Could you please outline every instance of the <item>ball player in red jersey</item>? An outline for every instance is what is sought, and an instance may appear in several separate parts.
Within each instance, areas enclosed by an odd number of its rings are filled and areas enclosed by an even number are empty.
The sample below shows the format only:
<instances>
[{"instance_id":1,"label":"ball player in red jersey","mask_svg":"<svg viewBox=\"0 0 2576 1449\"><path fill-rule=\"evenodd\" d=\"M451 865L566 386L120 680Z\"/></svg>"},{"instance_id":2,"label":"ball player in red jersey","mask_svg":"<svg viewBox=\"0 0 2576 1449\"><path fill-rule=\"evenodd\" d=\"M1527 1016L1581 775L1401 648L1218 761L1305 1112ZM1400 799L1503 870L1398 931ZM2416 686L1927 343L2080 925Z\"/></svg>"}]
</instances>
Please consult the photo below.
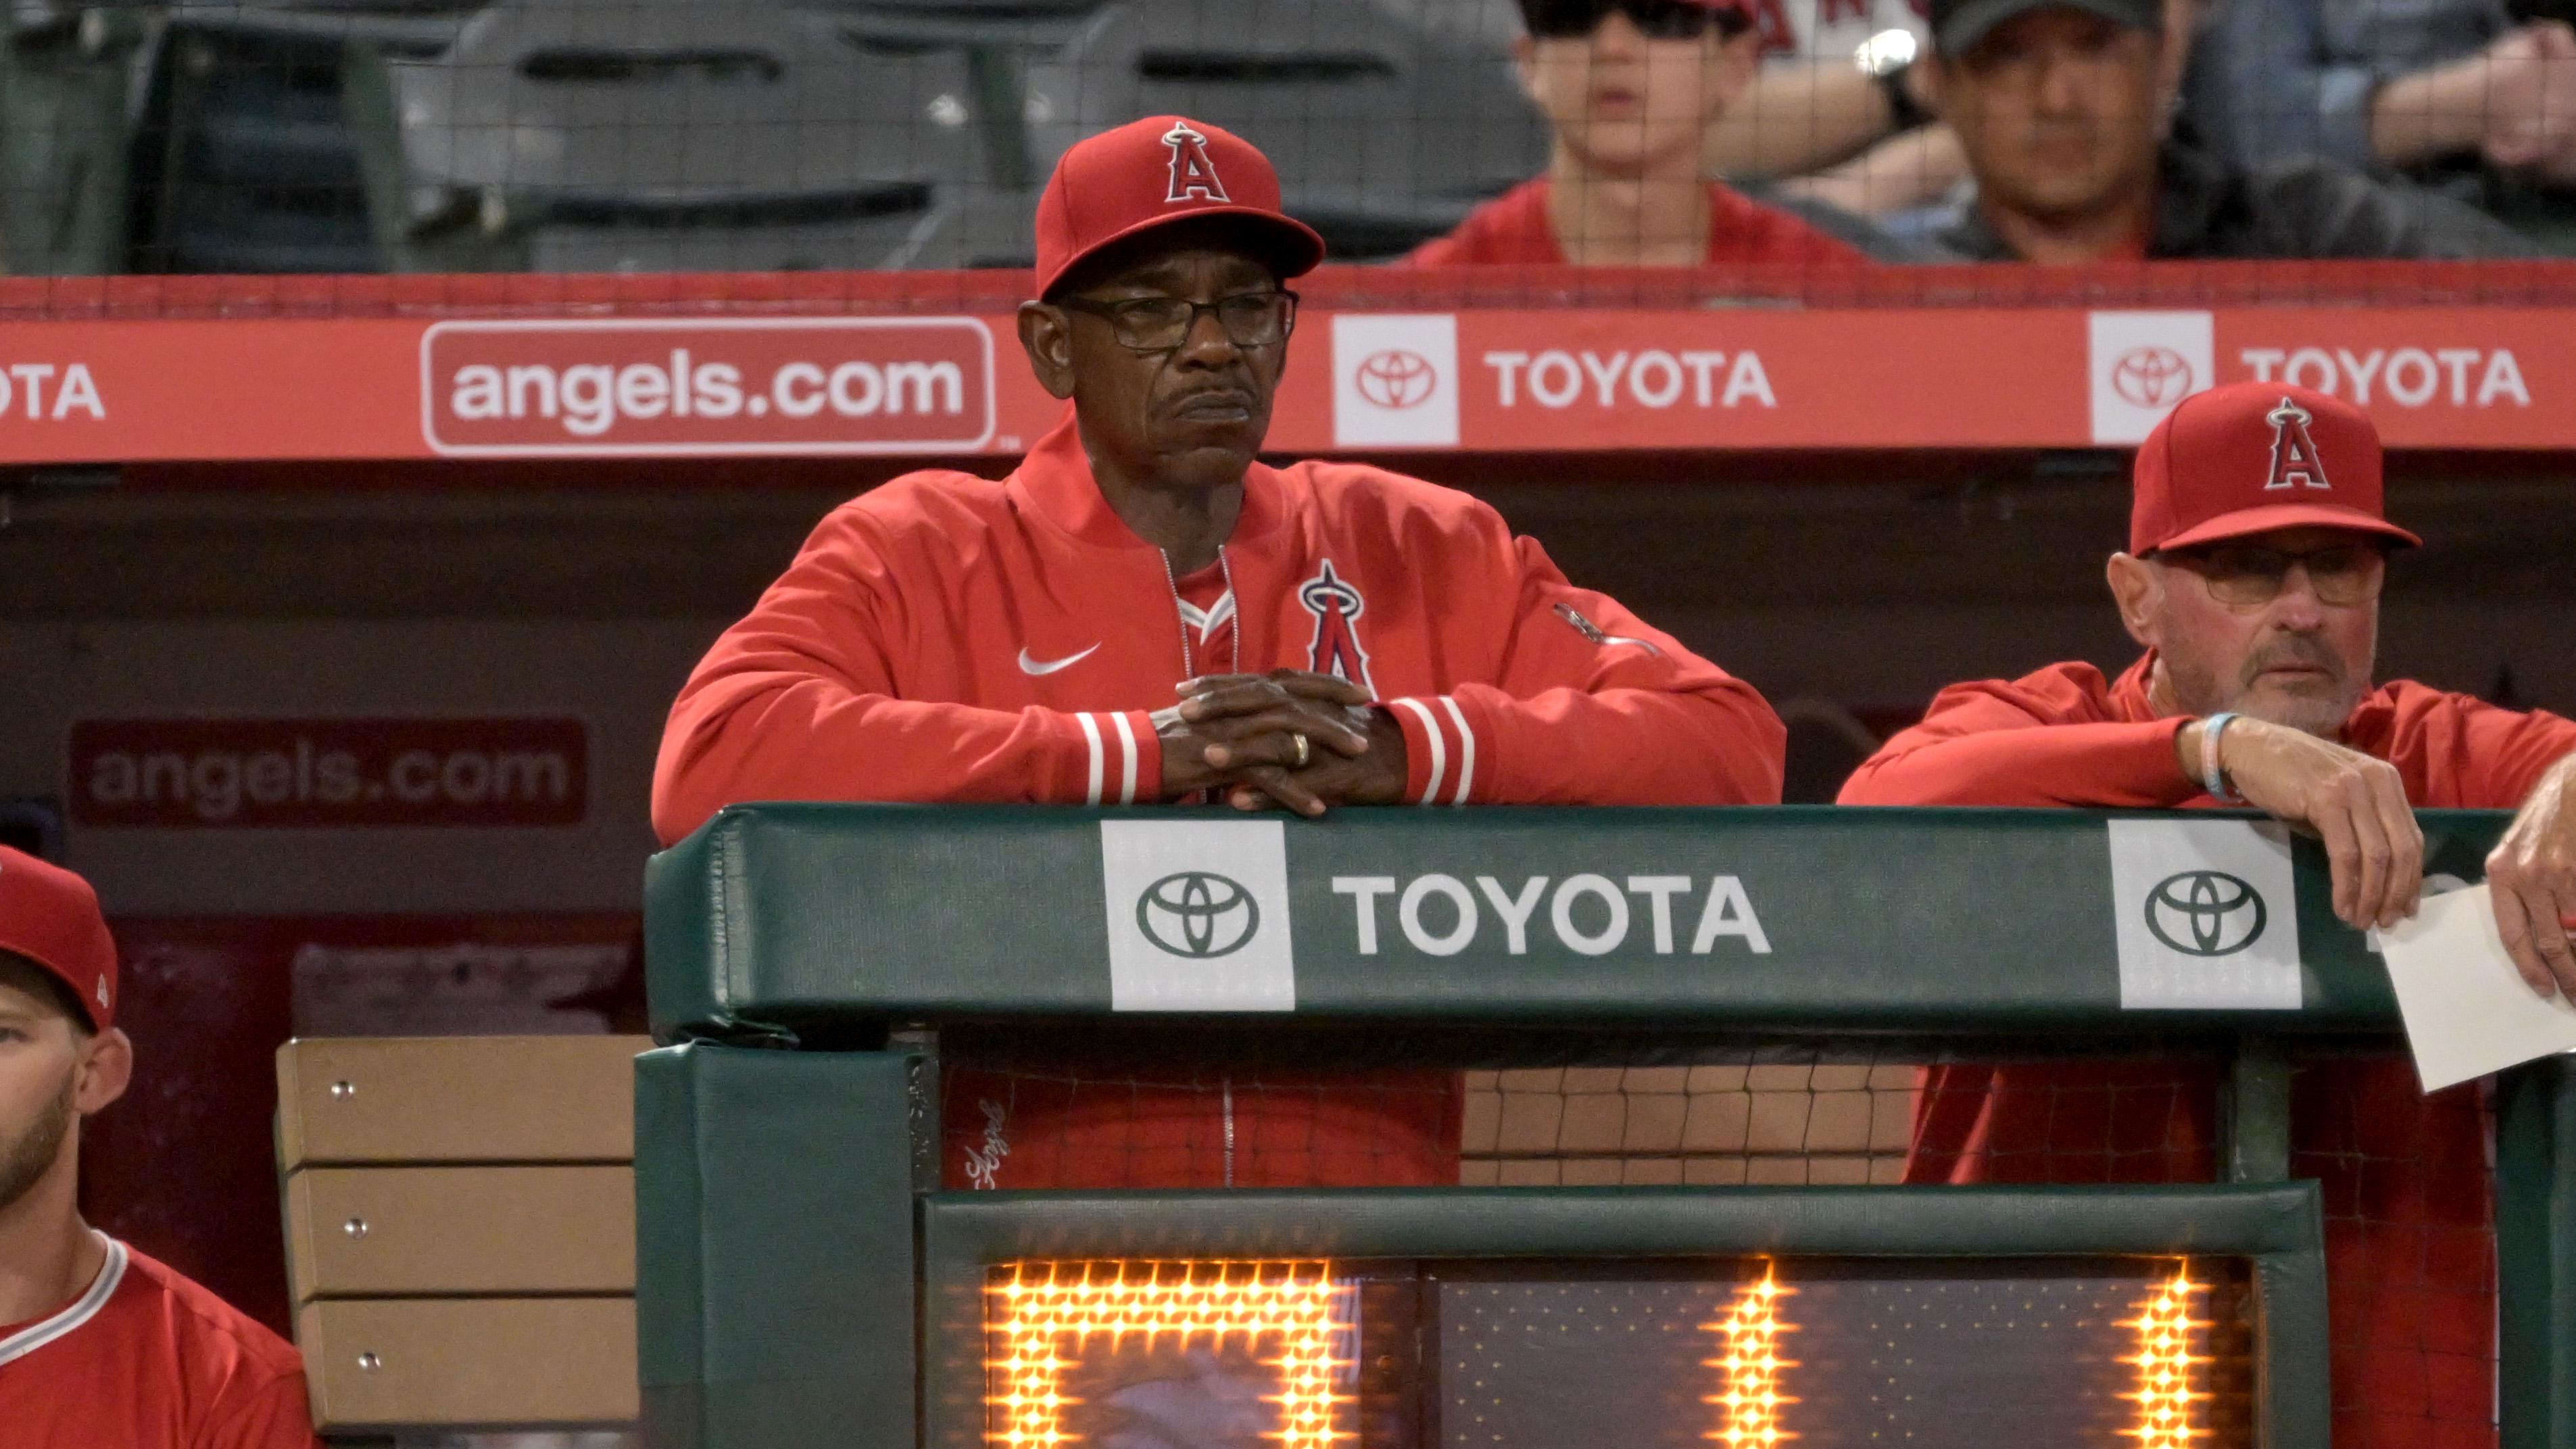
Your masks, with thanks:
<instances>
[{"instance_id":1,"label":"ball player in red jersey","mask_svg":"<svg viewBox=\"0 0 2576 1449\"><path fill-rule=\"evenodd\" d=\"M752 612L715 643L674 704L656 769L654 820L673 842L731 802L792 799L1114 805L1207 798L1316 815L1341 804L1716 804L1778 801L1785 730L1760 695L1607 597L1570 584L1539 548L1470 496L1360 463L1257 463L1297 312L1284 283L1318 263L1322 241L1279 211L1277 179L1259 150L1216 127L1168 115L1109 130L1068 150L1037 205L1038 293L1018 321L1037 379L1072 406L1005 481L929 471L900 478L834 511ZM1379 1077L1195 1089L1079 1076L951 1096L949 1177L985 1187L1454 1182L1455 1098L1445 1073L1400 1090Z\"/></svg>"},{"instance_id":2,"label":"ball player in red jersey","mask_svg":"<svg viewBox=\"0 0 2576 1449\"><path fill-rule=\"evenodd\" d=\"M2372 682L2385 550L2419 541L2383 517L2381 445L2367 416L2347 403L2302 389L2242 382L2184 399L2142 446L2137 462L2130 551L2112 557L2107 576L2125 627L2148 651L2114 682L2082 662L1943 690L1921 724L1894 737L1844 787L1843 804L2164 808L2246 804L2320 836L2331 860L2334 913L2353 928L2390 924L2415 910L2423 860L2413 807L2514 809L2519 813L2486 863L2501 935L2535 994L2576 993L2576 725L2546 712L2514 712L2410 681ZM2403 1059L2324 1062L2300 1072L2292 1103L2293 1175L2324 1180L2334 1329L2335 1443L2345 1449L2466 1449L2493 1444L2492 1206L2479 1101L2472 1085L2423 1096ZM1916 1182L2208 1181L2213 1174L2215 1083L2209 1071L2162 1063L1942 1066L1927 1081L1906 1178Z\"/></svg>"},{"instance_id":3,"label":"ball player in red jersey","mask_svg":"<svg viewBox=\"0 0 2576 1449\"><path fill-rule=\"evenodd\" d=\"M117 984L116 952L91 888L74 874L0 846L0 1444L55 1449L312 1449L314 1442L300 1357L292 1346L177 1272L85 1225L75 1203L81 1123L125 1092L132 1067L132 1044L114 1025Z\"/></svg>"}]
</instances>

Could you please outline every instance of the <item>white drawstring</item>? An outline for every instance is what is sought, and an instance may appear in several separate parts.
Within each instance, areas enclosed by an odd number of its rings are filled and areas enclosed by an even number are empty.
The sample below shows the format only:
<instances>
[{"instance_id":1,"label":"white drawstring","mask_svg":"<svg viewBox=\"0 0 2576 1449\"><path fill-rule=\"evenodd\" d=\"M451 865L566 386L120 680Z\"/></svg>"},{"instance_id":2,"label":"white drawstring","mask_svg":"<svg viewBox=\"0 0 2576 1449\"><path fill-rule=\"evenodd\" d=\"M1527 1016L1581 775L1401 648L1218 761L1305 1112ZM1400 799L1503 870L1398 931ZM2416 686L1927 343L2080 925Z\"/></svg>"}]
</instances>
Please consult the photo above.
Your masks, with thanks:
<instances>
[{"instance_id":1,"label":"white drawstring","mask_svg":"<svg viewBox=\"0 0 2576 1449\"><path fill-rule=\"evenodd\" d=\"M1185 681L1196 676L1185 601L1178 588L1176 574L1167 551L1158 550L1175 610L1181 641ZM1226 598L1234 600L1235 614L1231 640L1231 673L1241 673L1240 656L1243 602L1237 595L1224 549L1221 545L1217 551L1217 562L1224 580Z\"/></svg>"}]
</instances>

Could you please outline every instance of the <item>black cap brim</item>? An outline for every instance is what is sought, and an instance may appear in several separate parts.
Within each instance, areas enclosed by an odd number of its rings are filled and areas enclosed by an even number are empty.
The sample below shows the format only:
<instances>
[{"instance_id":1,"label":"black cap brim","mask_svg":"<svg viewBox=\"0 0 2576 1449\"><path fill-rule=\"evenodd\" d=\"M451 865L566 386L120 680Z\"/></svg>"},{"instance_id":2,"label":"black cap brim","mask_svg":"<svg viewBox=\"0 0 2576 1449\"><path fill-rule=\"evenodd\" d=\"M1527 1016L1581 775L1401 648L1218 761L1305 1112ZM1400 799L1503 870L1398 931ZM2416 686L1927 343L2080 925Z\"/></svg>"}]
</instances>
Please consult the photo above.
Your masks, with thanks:
<instances>
[{"instance_id":1,"label":"black cap brim","mask_svg":"<svg viewBox=\"0 0 2576 1449\"><path fill-rule=\"evenodd\" d=\"M2163 30L2163 7L2160 0L1968 0L1935 21L1934 41L1939 54L1955 59L1973 48L2003 23L2030 12L2052 8L2068 8L2092 14L2124 26L2155 32Z\"/></svg>"}]
</instances>

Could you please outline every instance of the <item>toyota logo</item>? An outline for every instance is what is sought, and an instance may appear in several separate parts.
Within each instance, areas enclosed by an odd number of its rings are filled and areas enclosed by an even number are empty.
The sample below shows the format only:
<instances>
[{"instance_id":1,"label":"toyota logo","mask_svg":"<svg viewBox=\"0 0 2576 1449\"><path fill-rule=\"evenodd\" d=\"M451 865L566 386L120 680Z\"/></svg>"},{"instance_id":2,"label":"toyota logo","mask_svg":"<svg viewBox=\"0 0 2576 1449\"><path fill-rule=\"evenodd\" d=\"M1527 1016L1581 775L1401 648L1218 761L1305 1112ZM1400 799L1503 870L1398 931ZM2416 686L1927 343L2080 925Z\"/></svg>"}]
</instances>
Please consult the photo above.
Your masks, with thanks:
<instances>
[{"instance_id":1,"label":"toyota logo","mask_svg":"<svg viewBox=\"0 0 2576 1449\"><path fill-rule=\"evenodd\" d=\"M1409 409L1430 399L1439 375L1431 362L1417 353L1401 349L1384 349L1361 359L1354 371L1354 383L1362 398L1375 405L1387 409Z\"/></svg>"},{"instance_id":2,"label":"toyota logo","mask_svg":"<svg viewBox=\"0 0 2576 1449\"><path fill-rule=\"evenodd\" d=\"M2174 349L2151 345L2134 348L2121 355L2114 363L2111 372L2112 389L2124 400L2140 408L2161 408L2177 402L2191 391L2195 380L2191 362Z\"/></svg>"},{"instance_id":3,"label":"toyota logo","mask_svg":"<svg viewBox=\"0 0 2576 1449\"><path fill-rule=\"evenodd\" d=\"M2145 910L2146 925L2157 940L2175 951L2191 956L2212 957L2234 954L2251 946L2262 934L2269 916L2261 893L2243 879L2227 873L2205 869L2178 873L2158 883L2149 893Z\"/></svg>"},{"instance_id":4,"label":"toyota logo","mask_svg":"<svg viewBox=\"0 0 2576 1449\"><path fill-rule=\"evenodd\" d=\"M1254 937L1259 927L1259 909L1250 892L1229 877L1203 871L1186 871L1163 877L1147 887L1136 902L1136 922L1142 934L1155 946L1172 955L1198 959L1221 957L1240 949Z\"/></svg>"}]
</instances>

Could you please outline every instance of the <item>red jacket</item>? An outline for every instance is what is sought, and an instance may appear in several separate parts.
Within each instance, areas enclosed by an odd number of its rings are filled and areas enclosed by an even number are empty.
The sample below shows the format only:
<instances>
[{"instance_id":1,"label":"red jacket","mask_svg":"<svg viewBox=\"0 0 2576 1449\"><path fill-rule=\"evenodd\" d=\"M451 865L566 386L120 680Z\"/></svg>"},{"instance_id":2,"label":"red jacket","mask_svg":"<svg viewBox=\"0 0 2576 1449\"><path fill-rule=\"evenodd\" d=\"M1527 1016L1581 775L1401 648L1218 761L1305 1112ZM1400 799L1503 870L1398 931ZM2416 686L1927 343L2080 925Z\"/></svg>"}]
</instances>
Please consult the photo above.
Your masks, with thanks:
<instances>
[{"instance_id":1,"label":"red jacket","mask_svg":"<svg viewBox=\"0 0 2576 1449\"><path fill-rule=\"evenodd\" d=\"M1411 265L1567 264L1548 210L1551 181L1541 175L1476 208L1451 234L1419 245L1406 259ZM1788 263L1859 264L1869 260L1861 251L1788 213L1759 203L1715 182L1709 183L1711 218L1707 265Z\"/></svg>"},{"instance_id":2,"label":"red jacket","mask_svg":"<svg viewBox=\"0 0 2576 1449\"><path fill-rule=\"evenodd\" d=\"M675 703L657 766L653 817L663 840L678 840L727 803L783 799L1115 804L1160 799L1160 755L1149 717L1190 674L1289 667L1335 672L1372 690L1405 730L1409 799L1420 803L1767 804L1779 800L1785 731L1761 696L1601 594L1570 586L1534 541L1514 538L1494 510L1466 495L1364 465L1316 462L1252 467L1223 568L1172 581L1159 551L1130 533L1098 491L1070 414L1004 482L934 471L907 475L834 511L751 613L716 642ZM1114 1079L1041 1063L1031 1070L947 1072L947 1178L957 1186L1415 1185L1456 1181L1455 1074L1276 1073L1242 1078L1122 1069Z\"/></svg>"},{"instance_id":3,"label":"red jacket","mask_svg":"<svg viewBox=\"0 0 2576 1449\"><path fill-rule=\"evenodd\" d=\"M2314 1063L2297 1073L2292 1098L2292 1174L2321 1180L2326 1201L2338 1449L2492 1445L2493 1255L2484 1119L2474 1086L2423 1096L2403 1058ZM2110 684L2090 664L2060 664L2013 681L1980 681L1942 690L1921 724L1892 737L1843 787L1842 804L2201 808L2215 803L2178 767L2173 746L2184 717L2159 717L2145 694L2152 653ZM2215 1070L2182 1062L1937 1067L1927 1075L1906 1175L1909 1182L2184 1182L2213 1178ZM2411 802L2426 808L2514 808L2551 764L2576 751L2576 723L2547 713L2511 711L2400 680L2365 695L2344 726L2343 743L2396 765Z\"/></svg>"},{"instance_id":4,"label":"red jacket","mask_svg":"<svg viewBox=\"0 0 2576 1449\"><path fill-rule=\"evenodd\" d=\"M2212 804L2198 783L2180 773L2173 743L2186 717L2158 717L2145 693L2152 652L2110 684L2088 663L2059 664L2013 681L1989 680L1951 686L1936 696L1922 722L1890 739L1843 787L1839 803L1865 805L2086 806L2108 808L2162 808ZM2517 808L2548 767L2576 749L2576 723L2546 712L2513 712L2409 681L2392 681L2364 696L2344 725L2342 743L2395 765L2411 802L2421 808Z\"/></svg>"},{"instance_id":5,"label":"red jacket","mask_svg":"<svg viewBox=\"0 0 2576 1449\"><path fill-rule=\"evenodd\" d=\"M1180 680L1230 666L1204 646L1184 665L1184 625L1161 552L1129 532L1097 489L1069 414L1003 482L938 471L908 474L833 511L747 617L726 631L691 675L672 710L657 763L652 814L662 840L673 843L731 802L789 800L1115 804L1161 799L1159 747L1147 713L1172 703ZM1362 464L1310 462L1248 470L1241 516L1223 555L1236 598L1212 606L1239 630L1241 668L1337 671L1385 701L1405 731L1409 799L1421 803L1708 804L1778 801L1785 730L1760 695L1601 594L1569 585L1534 541L1514 538L1498 514L1469 496Z\"/></svg>"},{"instance_id":6,"label":"red jacket","mask_svg":"<svg viewBox=\"0 0 2576 1449\"><path fill-rule=\"evenodd\" d=\"M0 1444L58 1449L314 1449L301 1359L293 1347L181 1274L121 1243L110 1242L108 1258L90 1289L54 1313L28 1323L0 1326Z\"/></svg>"}]
</instances>

